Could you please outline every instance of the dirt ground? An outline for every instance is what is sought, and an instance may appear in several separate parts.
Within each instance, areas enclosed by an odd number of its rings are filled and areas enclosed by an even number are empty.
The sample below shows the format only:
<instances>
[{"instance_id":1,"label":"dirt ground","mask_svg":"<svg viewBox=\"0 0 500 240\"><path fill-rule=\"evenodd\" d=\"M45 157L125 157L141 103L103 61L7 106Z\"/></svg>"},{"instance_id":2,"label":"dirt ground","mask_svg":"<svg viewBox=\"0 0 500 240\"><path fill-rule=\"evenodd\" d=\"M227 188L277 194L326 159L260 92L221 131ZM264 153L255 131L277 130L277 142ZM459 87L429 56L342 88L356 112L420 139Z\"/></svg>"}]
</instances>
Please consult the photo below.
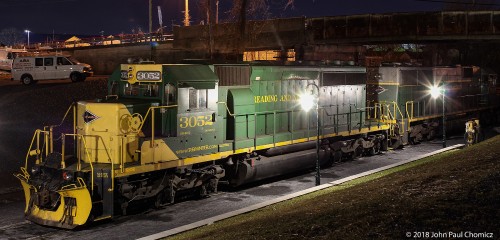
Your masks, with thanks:
<instances>
[{"instance_id":1,"label":"dirt ground","mask_svg":"<svg viewBox=\"0 0 500 240\"><path fill-rule=\"evenodd\" d=\"M4 74L0 74L0 192L4 191L12 187L20 187L19 182L13 177L13 173L19 171L19 167L24 165L27 151L30 145L35 130L44 126L59 124L69 106L74 101L104 97L107 93L106 78L102 77L90 79L83 82L73 83L69 80L40 81L36 84L25 86L16 81L10 81L10 75Z\"/></svg>"}]
</instances>

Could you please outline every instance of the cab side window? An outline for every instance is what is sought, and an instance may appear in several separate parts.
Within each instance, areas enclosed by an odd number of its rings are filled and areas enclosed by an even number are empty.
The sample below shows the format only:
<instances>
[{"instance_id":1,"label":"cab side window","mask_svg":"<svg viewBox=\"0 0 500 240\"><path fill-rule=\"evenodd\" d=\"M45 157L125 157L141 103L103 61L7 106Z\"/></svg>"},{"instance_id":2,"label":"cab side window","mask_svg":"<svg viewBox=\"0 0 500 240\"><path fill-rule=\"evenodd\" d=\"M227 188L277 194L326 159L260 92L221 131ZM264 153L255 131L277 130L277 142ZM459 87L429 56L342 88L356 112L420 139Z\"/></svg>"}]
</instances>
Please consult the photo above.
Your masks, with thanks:
<instances>
[{"instance_id":1,"label":"cab side window","mask_svg":"<svg viewBox=\"0 0 500 240\"><path fill-rule=\"evenodd\" d=\"M35 66L43 66L44 64L43 65L44 61L43 58L35 58Z\"/></svg>"},{"instance_id":2,"label":"cab side window","mask_svg":"<svg viewBox=\"0 0 500 240\"><path fill-rule=\"evenodd\" d=\"M164 101L166 105L169 105L176 104L176 88L172 84L168 83L165 85L164 92Z\"/></svg>"},{"instance_id":3,"label":"cab side window","mask_svg":"<svg viewBox=\"0 0 500 240\"><path fill-rule=\"evenodd\" d=\"M54 62L53 58L44 58L44 65L47 66L53 66L53 60Z\"/></svg>"},{"instance_id":4,"label":"cab side window","mask_svg":"<svg viewBox=\"0 0 500 240\"><path fill-rule=\"evenodd\" d=\"M209 90L203 89L200 90L196 89L189 89L189 109L194 109L207 108L207 91Z\"/></svg>"}]
</instances>

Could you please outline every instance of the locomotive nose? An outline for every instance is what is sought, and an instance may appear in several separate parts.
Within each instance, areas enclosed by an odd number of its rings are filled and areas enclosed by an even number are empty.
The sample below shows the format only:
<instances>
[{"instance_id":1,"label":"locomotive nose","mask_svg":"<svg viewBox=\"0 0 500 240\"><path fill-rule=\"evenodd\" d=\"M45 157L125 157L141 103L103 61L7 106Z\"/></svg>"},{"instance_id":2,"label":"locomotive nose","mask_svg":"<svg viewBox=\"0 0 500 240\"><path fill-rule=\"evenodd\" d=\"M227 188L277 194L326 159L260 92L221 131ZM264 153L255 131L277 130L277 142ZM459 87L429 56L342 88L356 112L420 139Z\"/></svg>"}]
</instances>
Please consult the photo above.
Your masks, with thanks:
<instances>
[{"instance_id":1,"label":"locomotive nose","mask_svg":"<svg viewBox=\"0 0 500 240\"><path fill-rule=\"evenodd\" d=\"M16 176L21 182L25 195L26 204L25 213L27 219L38 224L68 229L72 229L80 225L84 225L89 218L92 207L92 202L90 193L82 179L78 179L77 184L66 185L55 191L51 191L47 189L36 190L38 189L29 182L30 176L28 175L17 174Z\"/></svg>"}]
</instances>

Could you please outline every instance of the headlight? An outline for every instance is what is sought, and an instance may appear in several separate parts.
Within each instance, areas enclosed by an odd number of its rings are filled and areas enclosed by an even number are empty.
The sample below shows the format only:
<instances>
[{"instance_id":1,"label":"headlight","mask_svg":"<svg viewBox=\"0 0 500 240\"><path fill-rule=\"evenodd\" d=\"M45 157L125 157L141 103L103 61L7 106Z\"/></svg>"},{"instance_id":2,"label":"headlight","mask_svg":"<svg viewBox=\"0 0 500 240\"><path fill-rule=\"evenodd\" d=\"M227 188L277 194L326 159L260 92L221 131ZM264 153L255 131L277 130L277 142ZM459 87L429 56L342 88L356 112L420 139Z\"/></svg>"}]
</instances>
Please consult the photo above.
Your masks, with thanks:
<instances>
[{"instance_id":1,"label":"headlight","mask_svg":"<svg viewBox=\"0 0 500 240\"><path fill-rule=\"evenodd\" d=\"M63 172L62 176L64 180L69 181L73 179L73 174L70 172L65 172L67 171Z\"/></svg>"}]
</instances>

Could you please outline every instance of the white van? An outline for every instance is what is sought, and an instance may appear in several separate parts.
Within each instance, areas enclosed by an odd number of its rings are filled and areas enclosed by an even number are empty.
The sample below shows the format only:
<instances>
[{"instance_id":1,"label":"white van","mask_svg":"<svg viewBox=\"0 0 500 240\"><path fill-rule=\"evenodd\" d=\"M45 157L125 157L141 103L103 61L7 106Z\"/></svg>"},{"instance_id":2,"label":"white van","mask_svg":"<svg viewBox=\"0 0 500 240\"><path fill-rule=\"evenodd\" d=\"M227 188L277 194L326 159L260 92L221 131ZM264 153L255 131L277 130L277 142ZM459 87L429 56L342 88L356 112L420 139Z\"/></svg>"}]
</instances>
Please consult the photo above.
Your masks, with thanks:
<instances>
[{"instance_id":1,"label":"white van","mask_svg":"<svg viewBox=\"0 0 500 240\"><path fill-rule=\"evenodd\" d=\"M92 76L93 72L91 66L87 64L79 62L69 57L58 55L48 55L46 56L36 56L18 57L14 59L12 67L12 79L21 81L23 84L28 85L40 80L63 79L70 79L74 82L80 81L84 81L86 77Z\"/></svg>"}]
</instances>

